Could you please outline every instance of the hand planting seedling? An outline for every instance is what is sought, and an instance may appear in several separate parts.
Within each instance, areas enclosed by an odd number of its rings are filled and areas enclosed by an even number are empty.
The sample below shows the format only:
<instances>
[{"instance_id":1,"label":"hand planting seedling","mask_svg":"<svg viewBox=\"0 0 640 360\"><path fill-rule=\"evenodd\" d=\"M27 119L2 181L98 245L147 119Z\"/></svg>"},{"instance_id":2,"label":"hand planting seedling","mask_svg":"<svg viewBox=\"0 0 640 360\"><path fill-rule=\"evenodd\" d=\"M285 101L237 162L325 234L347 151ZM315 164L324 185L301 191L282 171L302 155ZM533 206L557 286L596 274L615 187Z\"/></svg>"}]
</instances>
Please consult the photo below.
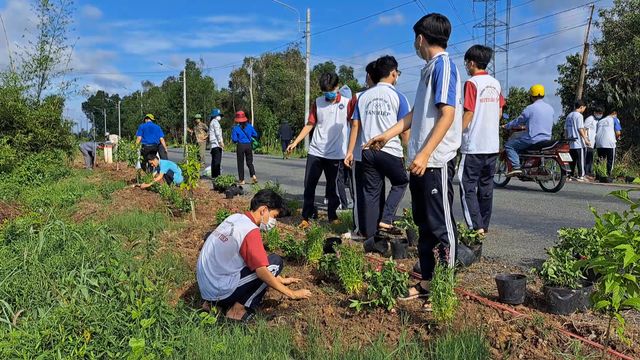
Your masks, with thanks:
<instances>
[{"instance_id":1,"label":"hand planting seedling","mask_svg":"<svg viewBox=\"0 0 640 360\"><path fill-rule=\"evenodd\" d=\"M354 308L356 312L360 312L366 307L374 308L375 307L382 307L388 310L393 309L397 302L397 298L403 295L407 292L409 280L409 275L397 269L395 261L390 260L385 262L380 271L371 270L366 272L364 278L367 283L366 300L351 300L350 308Z\"/></svg>"}]
</instances>

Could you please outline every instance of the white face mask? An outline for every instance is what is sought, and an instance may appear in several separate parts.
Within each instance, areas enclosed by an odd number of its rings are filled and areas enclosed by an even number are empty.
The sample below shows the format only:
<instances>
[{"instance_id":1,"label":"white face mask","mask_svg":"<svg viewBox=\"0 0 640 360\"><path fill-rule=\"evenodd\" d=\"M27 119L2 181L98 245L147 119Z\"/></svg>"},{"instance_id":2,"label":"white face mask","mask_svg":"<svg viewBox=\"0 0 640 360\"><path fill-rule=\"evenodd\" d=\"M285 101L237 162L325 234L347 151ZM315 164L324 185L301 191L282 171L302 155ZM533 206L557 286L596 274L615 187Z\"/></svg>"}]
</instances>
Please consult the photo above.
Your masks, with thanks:
<instances>
[{"instance_id":1,"label":"white face mask","mask_svg":"<svg viewBox=\"0 0 640 360\"><path fill-rule=\"evenodd\" d=\"M422 41L420 41L418 47L415 49L416 53L416 54L420 59L425 60L426 60L423 56L420 50L421 48Z\"/></svg>"},{"instance_id":2,"label":"white face mask","mask_svg":"<svg viewBox=\"0 0 640 360\"><path fill-rule=\"evenodd\" d=\"M269 231L276 227L277 223L277 221L276 219L269 216L268 219L267 223L261 223L260 226L260 230L265 231ZM267 212L268 216L269 214L269 212Z\"/></svg>"},{"instance_id":3,"label":"white face mask","mask_svg":"<svg viewBox=\"0 0 640 360\"><path fill-rule=\"evenodd\" d=\"M604 116L600 115L595 115L594 113L594 118L598 120L599 120Z\"/></svg>"}]
</instances>

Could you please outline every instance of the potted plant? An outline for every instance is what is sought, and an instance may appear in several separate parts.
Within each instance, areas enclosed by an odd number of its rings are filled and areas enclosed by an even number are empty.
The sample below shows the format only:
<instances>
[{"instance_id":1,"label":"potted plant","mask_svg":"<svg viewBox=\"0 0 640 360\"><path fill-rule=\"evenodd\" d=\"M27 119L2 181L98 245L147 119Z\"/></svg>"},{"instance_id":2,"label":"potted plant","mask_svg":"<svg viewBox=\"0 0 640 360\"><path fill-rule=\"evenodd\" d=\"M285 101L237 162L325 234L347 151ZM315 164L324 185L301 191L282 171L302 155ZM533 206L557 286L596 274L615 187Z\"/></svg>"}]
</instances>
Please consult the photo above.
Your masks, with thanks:
<instances>
[{"instance_id":1,"label":"potted plant","mask_svg":"<svg viewBox=\"0 0 640 360\"><path fill-rule=\"evenodd\" d=\"M482 242L484 239L484 234L479 233L478 231L467 227L467 226L457 222L457 228L459 237L459 241L473 251L474 255L474 262L480 261L482 254Z\"/></svg>"},{"instance_id":2,"label":"potted plant","mask_svg":"<svg viewBox=\"0 0 640 360\"><path fill-rule=\"evenodd\" d=\"M548 259L542 265L539 274L544 283L543 290L544 296L550 313L564 315L579 311L585 310L591 306L590 297L593 290L593 285L587 282L579 263L572 251L556 247L547 248Z\"/></svg>"},{"instance_id":3,"label":"potted plant","mask_svg":"<svg viewBox=\"0 0 640 360\"><path fill-rule=\"evenodd\" d=\"M405 230L406 235L409 246L416 246L418 239L418 227L415 223L413 219L412 210L405 208L403 211L403 215L401 219L394 222L395 225L399 228Z\"/></svg>"}]
</instances>

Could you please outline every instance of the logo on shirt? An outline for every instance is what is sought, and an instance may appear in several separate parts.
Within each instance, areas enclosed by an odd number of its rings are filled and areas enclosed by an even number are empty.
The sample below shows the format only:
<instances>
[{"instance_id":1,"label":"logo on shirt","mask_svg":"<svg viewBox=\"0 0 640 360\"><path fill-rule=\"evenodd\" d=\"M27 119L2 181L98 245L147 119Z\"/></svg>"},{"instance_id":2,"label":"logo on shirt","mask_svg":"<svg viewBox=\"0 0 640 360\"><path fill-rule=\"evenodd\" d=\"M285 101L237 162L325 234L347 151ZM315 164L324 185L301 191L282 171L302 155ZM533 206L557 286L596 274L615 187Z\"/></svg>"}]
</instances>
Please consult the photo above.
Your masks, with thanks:
<instances>
[{"instance_id":1,"label":"logo on shirt","mask_svg":"<svg viewBox=\"0 0 640 360\"><path fill-rule=\"evenodd\" d=\"M343 110L345 106L343 105L345 104L340 104L339 107L340 110Z\"/></svg>"},{"instance_id":2,"label":"logo on shirt","mask_svg":"<svg viewBox=\"0 0 640 360\"><path fill-rule=\"evenodd\" d=\"M480 93L479 98L479 102L482 103L500 103L500 93L495 87L491 86L486 86Z\"/></svg>"},{"instance_id":3,"label":"logo on shirt","mask_svg":"<svg viewBox=\"0 0 640 360\"><path fill-rule=\"evenodd\" d=\"M386 99L382 98L375 98L366 104L365 114L371 116L384 116L389 117L392 113L391 111L392 107Z\"/></svg>"}]
</instances>

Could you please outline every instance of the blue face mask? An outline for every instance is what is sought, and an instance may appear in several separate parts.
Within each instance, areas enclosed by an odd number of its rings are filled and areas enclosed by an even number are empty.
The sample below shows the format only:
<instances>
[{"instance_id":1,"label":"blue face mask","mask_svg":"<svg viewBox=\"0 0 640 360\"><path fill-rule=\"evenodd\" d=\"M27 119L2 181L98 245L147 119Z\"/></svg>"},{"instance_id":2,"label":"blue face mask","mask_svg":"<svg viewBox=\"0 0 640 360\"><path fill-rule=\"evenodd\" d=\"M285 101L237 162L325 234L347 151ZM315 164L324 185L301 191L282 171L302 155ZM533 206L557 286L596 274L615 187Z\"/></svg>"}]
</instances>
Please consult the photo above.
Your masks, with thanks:
<instances>
[{"instance_id":1,"label":"blue face mask","mask_svg":"<svg viewBox=\"0 0 640 360\"><path fill-rule=\"evenodd\" d=\"M324 92L325 99L328 101L334 101L336 99L337 95L337 93L332 91L328 92Z\"/></svg>"}]
</instances>

